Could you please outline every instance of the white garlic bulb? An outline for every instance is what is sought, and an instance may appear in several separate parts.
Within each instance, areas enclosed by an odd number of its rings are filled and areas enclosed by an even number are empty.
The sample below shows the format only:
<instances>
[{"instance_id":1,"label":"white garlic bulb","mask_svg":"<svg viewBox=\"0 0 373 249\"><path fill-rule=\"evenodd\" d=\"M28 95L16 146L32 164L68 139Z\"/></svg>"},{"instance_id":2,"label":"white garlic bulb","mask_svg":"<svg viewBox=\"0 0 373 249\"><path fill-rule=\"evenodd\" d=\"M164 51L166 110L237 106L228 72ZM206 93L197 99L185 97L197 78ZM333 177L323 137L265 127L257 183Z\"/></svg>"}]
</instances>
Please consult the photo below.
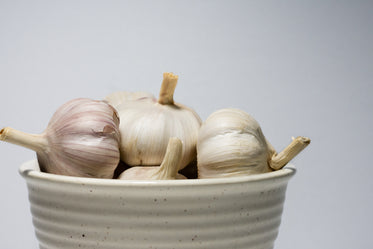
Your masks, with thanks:
<instances>
[{"instance_id":1,"label":"white garlic bulb","mask_svg":"<svg viewBox=\"0 0 373 249\"><path fill-rule=\"evenodd\" d=\"M0 132L0 140L19 145L36 151L39 164L42 171L62 175L104 178L112 178L120 159L119 143L120 139L119 130L119 119L115 110L112 106L105 101L93 100L84 98L80 98L69 101L60 107L59 107L52 117L45 131L40 134L29 134L18 131L9 127L4 128Z\"/></svg>"},{"instance_id":2,"label":"white garlic bulb","mask_svg":"<svg viewBox=\"0 0 373 249\"><path fill-rule=\"evenodd\" d=\"M201 119L194 110L178 103L174 103L173 96L179 77L171 73L163 73L163 80L158 100L145 95L141 98L133 99L124 99L121 104L115 103L121 121L120 125L121 139L121 160L127 164L133 166L149 166L160 165L164 157L169 139L172 137L178 137L183 143L182 159L180 165L180 170L196 158L196 146L198 133L201 123ZM113 95L109 95L106 99L110 102Z\"/></svg>"},{"instance_id":3,"label":"white garlic bulb","mask_svg":"<svg viewBox=\"0 0 373 249\"><path fill-rule=\"evenodd\" d=\"M202 125L199 134L197 148L198 178L208 178L227 177L245 175L263 173L278 169L282 167L286 164L310 143L310 139L303 137L299 137L292 142L285 150L278 154L275 151L266 139L257 121L251 116L242 110L231 108L227 108L216 111L210 115Z\"/></svg>"},{"instance_id":4,"label":"white garlic bulb","mask_svg":"<svg viewBox=\"0 0 373 249\"><path fill-rule=\"evenodd\" d=\"M136 166L128 169L121 173L118 178L124 180L158 180L181 179L186 179L186 177L178 173L179 165L181 163L182 153L182 143L180 139L176 138L170 138L165 156L160 166Z\"/></svg>"}]
</instances>

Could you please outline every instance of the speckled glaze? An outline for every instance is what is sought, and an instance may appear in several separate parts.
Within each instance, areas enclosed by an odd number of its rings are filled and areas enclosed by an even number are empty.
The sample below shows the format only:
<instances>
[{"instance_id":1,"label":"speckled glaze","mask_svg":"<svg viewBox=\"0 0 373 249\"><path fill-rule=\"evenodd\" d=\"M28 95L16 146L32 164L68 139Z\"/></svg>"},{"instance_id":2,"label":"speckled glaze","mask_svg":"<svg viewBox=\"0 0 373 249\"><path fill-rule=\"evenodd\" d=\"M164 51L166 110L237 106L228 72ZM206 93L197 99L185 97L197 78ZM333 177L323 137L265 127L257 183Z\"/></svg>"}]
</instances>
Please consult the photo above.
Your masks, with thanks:
<instances>
[{"instance_id":1,"label":"speckled glaze","mask_svg":"<svg viewBox=\"0 0 373 249\"><path fill-rule=\"evenodd\" d=\"M41 249L143 249L149 248L168 249L176 248L181 249L268 249L273 248L279 229L288 180L296 173L294 167L288 166L278 171L251 176L215 179L139 181L98 179L63 176L40 172L37 162L34 160L21 165L20 172L27 182L34 227Z\"/></svg>"}]
</instances>

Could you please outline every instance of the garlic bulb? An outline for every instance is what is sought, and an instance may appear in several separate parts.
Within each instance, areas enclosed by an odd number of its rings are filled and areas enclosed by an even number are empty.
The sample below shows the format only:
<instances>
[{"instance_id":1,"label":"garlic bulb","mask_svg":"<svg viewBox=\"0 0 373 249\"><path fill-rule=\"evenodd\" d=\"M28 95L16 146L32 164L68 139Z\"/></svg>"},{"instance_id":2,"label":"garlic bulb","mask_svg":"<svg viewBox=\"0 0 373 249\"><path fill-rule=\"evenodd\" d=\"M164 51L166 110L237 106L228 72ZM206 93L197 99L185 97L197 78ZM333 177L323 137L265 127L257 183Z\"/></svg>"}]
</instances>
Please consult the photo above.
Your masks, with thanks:
<instances>
[{"instance_id":1,"label":"garlic bulb","mask_svg":"<svg viewBox=\"0 0 373 249\"><path fill-rule=\"evenodd\" d=\"M186 179L186 177L178 173L179 165L181 163L182 149L182 143L180 139L176 138L170 138L165 156L160 166L149 166L145 167L141 166L136 166L128 169L123 172L119 177L119 179L138 180L157 180L180 179Z\"/></svg>"},{"instance_id":2,"label":"garlic bulb","mask_svg":"<svg viewBox=\"0 0 373 249\"><path fill-rule=\"evenodd\" d=\"M143 98L131 99L124 99L122 104L114 103L118 112L121 121L120 125L121 139L121 160L127 164L133 166L149 166L160 165L165 154L168 142L171 137L178 137L183 143L182 159L180 165L180 169L184 168L186 165L196 158L196 147L198 132L202 121L195 111L183 105L174 102L173 97L178 80L178 76L171 73L163 73L163 80L158 101L154 98L145 95ZM110 102L113 95L109 95L106 99Z\"/></svg>"},{"instance_id":3,"label":"garlic bulb","mask_svg":"<svg viewBox=\"0 0 373 249\"><path fill-rule=\"evenodd\" d=\"M198 178L209 178L226 177L262 173L282 168L286 164L310 143L310 139L303 137L299 137L292 142L285 150L278 154L275 151L266 139L258 123L253 117L241 110L230 108L225 108L217 111L211 114L202 125L199 134L197 148Z\"/></svg>"},{"instance_id":4,"label":"garlic bulb","mask_svg":"<svg viewBox=\"0 0 373 249\"><path fill-rule=\"evenodd\" d=\"M0 131L0 140L23 146L36 151L38 160L41 170L45 172L63 175L104 178L112 178L120 159L119 142L120 142L119 127L119 120L115 109L105 101L101 101L81 98L69 101L60 107L53 115L45 131L40 134L29 134L7 127Z\"/></svg>"}]
</instances>

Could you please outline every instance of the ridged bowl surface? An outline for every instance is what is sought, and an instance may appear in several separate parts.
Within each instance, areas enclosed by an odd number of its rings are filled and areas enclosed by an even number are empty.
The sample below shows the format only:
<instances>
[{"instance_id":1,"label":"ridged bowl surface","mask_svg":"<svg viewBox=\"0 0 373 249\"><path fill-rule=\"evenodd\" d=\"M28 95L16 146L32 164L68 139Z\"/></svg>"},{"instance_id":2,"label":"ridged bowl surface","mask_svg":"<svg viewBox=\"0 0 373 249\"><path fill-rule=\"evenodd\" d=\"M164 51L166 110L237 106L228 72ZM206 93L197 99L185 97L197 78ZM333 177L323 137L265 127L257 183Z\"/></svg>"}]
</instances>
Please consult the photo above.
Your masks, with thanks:
<instances>
[{"instance_id":1,"label":"ridged bowl surface","mask_svg":"<svg viewBox=\"0 0 373 249\"><path fill-rule=\"evenodd\" d=\"M274 242L278 234L288 180L296 173L294 167L288 166L278 171L263 174L240 177L216 179L167 180L153 181L128 181L112 179L97 179L63 176L40 172L37 161L33 160L22 165L20 171L27 184L35 232L41 249L145 249L149 248L157 249L269 249L274 247Z\"/></svg>"}]
</instances>

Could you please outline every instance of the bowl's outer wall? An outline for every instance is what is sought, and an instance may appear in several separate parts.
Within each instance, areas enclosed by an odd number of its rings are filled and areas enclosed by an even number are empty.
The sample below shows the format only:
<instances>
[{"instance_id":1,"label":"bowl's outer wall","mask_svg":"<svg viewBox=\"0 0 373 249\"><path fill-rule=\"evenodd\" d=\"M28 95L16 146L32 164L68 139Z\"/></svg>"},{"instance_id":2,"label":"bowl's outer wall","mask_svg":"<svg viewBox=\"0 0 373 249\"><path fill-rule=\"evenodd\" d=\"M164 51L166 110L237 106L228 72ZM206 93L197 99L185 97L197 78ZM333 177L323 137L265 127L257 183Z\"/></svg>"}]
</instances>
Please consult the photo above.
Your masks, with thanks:
<instances>
[{"instance_id":1,"label":"bowl's outer wall","mask_svg":"<svg viewBox=\"0 0 373 249\"><path fill-rule=\"evenodd\" d=\"M103 185L97 185L92 182L78 181L74 183L61 181L52 181L45 178L39 178L22 171L27 183L35 231L41 248L50 249L96 248L115 249L175 248L186 249L201 248L231 249L235 248L268 249L273 248L280 224L287 184L293 173L274 178L257 181L236 182L220 184L163 184L159 185L153 184ZM35 161L26 163L23 167L33 169L37 163Z\"/></svg>"}]
</instances>

